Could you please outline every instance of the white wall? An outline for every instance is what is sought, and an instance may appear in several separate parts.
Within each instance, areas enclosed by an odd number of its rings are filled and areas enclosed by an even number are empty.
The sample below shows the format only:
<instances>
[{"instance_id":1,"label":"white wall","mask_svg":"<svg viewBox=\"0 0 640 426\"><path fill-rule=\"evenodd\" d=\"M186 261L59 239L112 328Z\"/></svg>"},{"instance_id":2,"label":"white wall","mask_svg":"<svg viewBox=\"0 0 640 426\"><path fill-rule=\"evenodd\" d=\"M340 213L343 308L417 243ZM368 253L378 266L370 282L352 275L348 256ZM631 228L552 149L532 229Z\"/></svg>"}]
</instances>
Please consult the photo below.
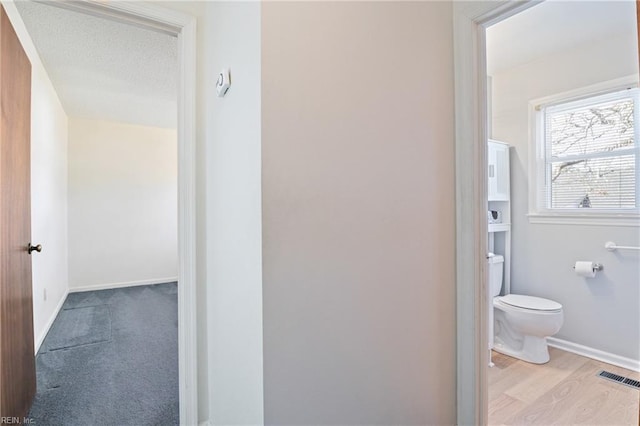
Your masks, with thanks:
<instances>
[{"instance_id":1,"label":"white wall","mask_svg":"<svg viewBox=\"0 0 640 426\"><path fill-rule=\"evenodd\" d=\"M179 2L163 2L162 6L188 13L197 19L197 165L196 176L197 232L198 418L213 424L261 424L263 420L262 319L260 163L260 4L256 2ZM223 66L231 69L233 86L224 100L215 96L215 77Z\"/></svg>"},{"instance_id":2,"label":"white wall","mask_svg":"<svg viewBox=\"0 0 640 426\"><path fill-rule=\"evenodd\" d=\"M31 232L33 244L42 244L43 248L41 253L34 253L32 257L32 274L35 348L36 352L67 293L68 279L67 252L68 248L67 227L67 117L17 10L12 2L2 3L32 64L31 111Z\"/></svg>"},{"instance_id":3,"label":"white wall","mask_svg":"<svg viewBox=\"0 0 640 426\"><path fill-rule=\"evenodd\" d=\"M452 59L452 5L447 2L389 3L367 2L265 2L262 7L262 113L265 423L272 424L455 424L455 339L453 66Z\"/></svg>"},{"instance_id":4,"label":"white wall","mask_svg":"<svg viewBox=\"0 0 640 426\"><path fill-rule=\"evenodd\" d=\"M512 292L547 297L563 304L565 316L564 325L556 337L630 359L640 360L640 310L639 255L632 252L609 253L604 248L604 242L612 240L621 245L640 245L640 231L638 227L530 224L526 216L528 212L528 101L535 99L638 73L637 41L635 33L593 43L493 75L493 137L513 145L511 161L512 230ZM574 274L572 268L576 260L591 260L604 263L604 271L595 278L587 280Z\"/></svg>"},{"instance_id":5,"label":"white wall","mask_svg":"<svg viewBox=\"0 0 640 426\"><path fill-rule=\"evenodd\" d=\"M34 318L35 339L38 344L43 340L49 325L53 321L58 305L62 303L68 288L68 271L67 256L68 252L67 201L68 190L67 185L67 117L47 76L41 67L34 67L32 73L32 108L31 175L32 201L31 205L32 239L34 244L42 244L43 252L32 255Z\"/></svg>"},{"instance_id":6,"label":"white wall","mask_svg":"<svg viewBox=\"0 0 640 426\"><path fill-rule=\"evenodd\" d=\"M206 126L206 180L207 190L206 221L207 304L208 322L209 403L210 421L214 424L261 424L263 419L262 318L261 181L260 30L260 2L212 2L207 6L206 45L203 52L207 77L203 91L207 95ZM215 77L220 69L230 67L232 86L224 99L215 96Z\"/></svg>"},{"instance_id":7,"label":"white wall","mask_svg":"<svg viewBox=\"0 0 640 426\"><path fill-rule=\"evenodd\" d=\"M69 287L74 288L129 283L143 283L174 281L177 276L177 135L174 129L155 128L119 123L71 118L69 124L68 166L69 170L69 202L68 209L69 231Z\"/></svg>"}]
</instances>

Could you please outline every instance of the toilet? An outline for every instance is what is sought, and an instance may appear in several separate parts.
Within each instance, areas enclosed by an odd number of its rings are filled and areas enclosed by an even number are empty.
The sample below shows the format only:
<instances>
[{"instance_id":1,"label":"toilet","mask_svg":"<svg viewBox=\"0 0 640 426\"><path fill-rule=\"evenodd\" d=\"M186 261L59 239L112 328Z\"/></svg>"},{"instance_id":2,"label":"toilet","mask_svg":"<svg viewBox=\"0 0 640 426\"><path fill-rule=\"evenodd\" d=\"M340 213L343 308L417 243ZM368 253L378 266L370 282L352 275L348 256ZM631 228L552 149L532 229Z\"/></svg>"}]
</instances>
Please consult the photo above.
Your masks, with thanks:
<instances>
[{"instance_id":1,"label":"toilet","mask_svg":"<svg viewBox=\"0 0 640 426\"><path fill-rule=\"evenodd\" d=\"M561 304L551 300L531 296L512 294L499 296L502 286L504 257L490 253L488 259L490 295L493 301L493 350L531 363L540 364L548 362L550 358L547 345L546 338L555 334L559 331L563 323L563 310Z\"/></svg>"}]
</instances>

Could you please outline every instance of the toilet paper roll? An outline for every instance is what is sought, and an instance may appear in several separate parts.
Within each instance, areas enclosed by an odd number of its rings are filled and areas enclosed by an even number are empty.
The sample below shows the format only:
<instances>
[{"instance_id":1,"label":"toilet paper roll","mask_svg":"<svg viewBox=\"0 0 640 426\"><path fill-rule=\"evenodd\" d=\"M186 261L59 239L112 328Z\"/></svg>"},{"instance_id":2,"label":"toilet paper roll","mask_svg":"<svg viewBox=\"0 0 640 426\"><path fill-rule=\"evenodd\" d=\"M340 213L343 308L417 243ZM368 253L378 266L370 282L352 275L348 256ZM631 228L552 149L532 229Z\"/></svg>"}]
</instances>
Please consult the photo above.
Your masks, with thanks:
<instances>
[{"instance_id":1,"label":"toilet paper roll","mask_svg":"<svg viewBox=\"0 0 640 426\"><path fill-rule=\"evenodd\" d=\"M580 276L589 278L593 278L596 274L595 267L594 263L590 261L576 261L574 268L576 273Z\"/></svg>"}]
</instances>

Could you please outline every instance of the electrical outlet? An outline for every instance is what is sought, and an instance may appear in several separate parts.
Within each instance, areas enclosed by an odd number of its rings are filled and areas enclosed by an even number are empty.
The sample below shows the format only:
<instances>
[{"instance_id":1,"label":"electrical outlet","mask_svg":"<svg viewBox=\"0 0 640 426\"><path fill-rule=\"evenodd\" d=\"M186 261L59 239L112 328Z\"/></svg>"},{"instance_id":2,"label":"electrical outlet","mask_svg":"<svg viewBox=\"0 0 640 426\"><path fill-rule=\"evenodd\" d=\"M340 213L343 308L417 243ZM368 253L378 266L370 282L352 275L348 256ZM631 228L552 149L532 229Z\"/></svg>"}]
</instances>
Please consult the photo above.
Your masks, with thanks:
<instances>
[{"instance_id":1,"label":"electrical outlet","mask_svg":"<svg viewBox=\"0 0 640 426\"><path fill-rule=\"evenodd\" d=\"M43 296L45 302L47 299L47 291L45 287L43 290Z\"/></svg>"}]
</instances>

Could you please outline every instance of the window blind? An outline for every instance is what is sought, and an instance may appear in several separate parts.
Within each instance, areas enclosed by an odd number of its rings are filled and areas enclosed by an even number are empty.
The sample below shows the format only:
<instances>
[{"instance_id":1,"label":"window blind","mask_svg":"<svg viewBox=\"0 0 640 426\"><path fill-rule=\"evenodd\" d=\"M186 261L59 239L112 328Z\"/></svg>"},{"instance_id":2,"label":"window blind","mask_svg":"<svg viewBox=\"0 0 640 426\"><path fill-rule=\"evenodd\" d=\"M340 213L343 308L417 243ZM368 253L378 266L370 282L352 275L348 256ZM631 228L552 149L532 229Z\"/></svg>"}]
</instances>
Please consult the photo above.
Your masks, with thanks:
<instances>
[{"instance_id":1,"label":"window blind","mask_svg":"<svg viewBox=\"0 0 640 426\"><path fill-rule=\"evenodd\" d=\"M635 126L639 98L638 89L630 89L546 107L542 110L544 114L545 202L547 209L604 209L621 210L637 208L638 163L637 158L638 149Z\"/></svg>"}]
</instances>

